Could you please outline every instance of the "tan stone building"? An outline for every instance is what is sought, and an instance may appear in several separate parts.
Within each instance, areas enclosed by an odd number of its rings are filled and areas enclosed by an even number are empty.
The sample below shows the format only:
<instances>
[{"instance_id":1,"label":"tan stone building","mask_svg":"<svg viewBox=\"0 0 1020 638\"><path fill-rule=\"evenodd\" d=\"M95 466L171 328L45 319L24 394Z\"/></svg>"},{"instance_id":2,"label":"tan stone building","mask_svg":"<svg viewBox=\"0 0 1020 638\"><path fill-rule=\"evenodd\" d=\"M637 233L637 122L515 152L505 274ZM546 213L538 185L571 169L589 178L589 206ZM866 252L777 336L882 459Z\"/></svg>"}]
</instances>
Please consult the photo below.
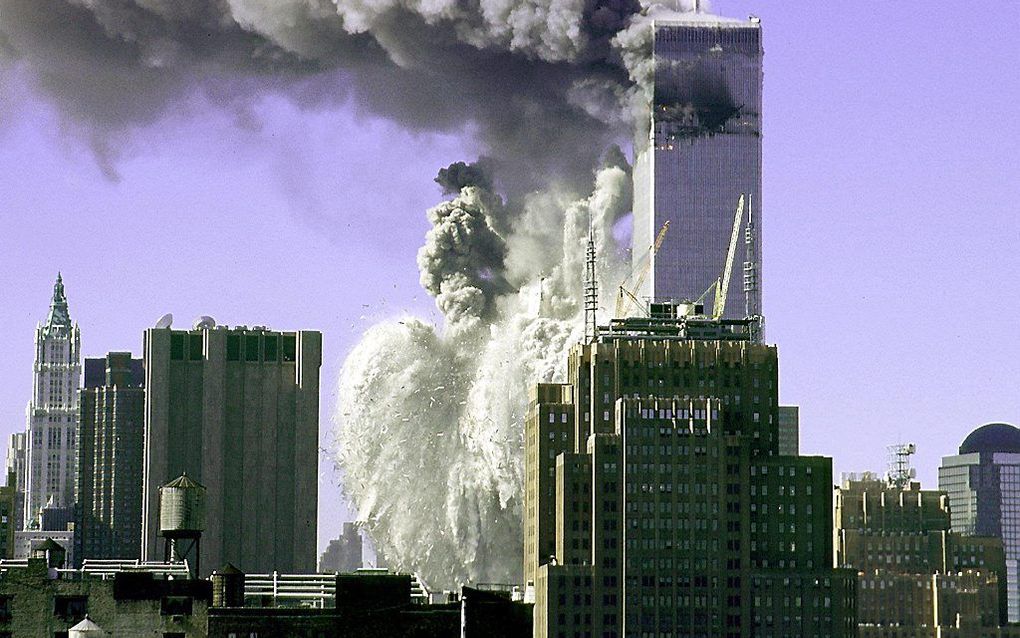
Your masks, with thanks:
<instances>
[{"instance_id":1,"label":"tan stone building","mask_svg":"<svg viewBox=\"0 0 1020 638\"><path fill-rule=\"evenodd\" d=\"M1008 635L998 628L1005 619L1005 563L1001 540L991 537L967 537L951 532L948 499L943 491L922 490L916 481L899 487L869 474L847 478L836 491L835 502L837 565L858 570L857 616L862 637L967 636L993 636Z\"/></svg>"},{"instance_id":2,"label":"tan stone building","mask_svg":"<svg viewBox=\"0 0 1020 638\"><path fill-rule=\"evenodd\" d=\"M138 569L100 575L78 570L49 568L55 565L46 558L32 558L20 563L5 561L0 567L0 635L16 638L62 637L87 616L110 636L162 636L168 638L205 638L207 634L207 611L211 602L212 586L208 580L170 579L164 574Z\"/></svg>"},{"instance_id":3,"label":"tan stone building","mask_svg":"<svg viewBox=\"0 0 1020 638\"><path fill-rule=\"evenodd\" d=\"M614 320L592 343L576 345L568 355L568 384L542 384L533 389L526 421L525 578L535 587L535 637L782 636L850 636L855 635L853 572L832 569L831 459L778 455L778 370L776 348L751 342L749 321L676 316L676 306L657 304L652 318Z\"/></svg>"}]
</instances>

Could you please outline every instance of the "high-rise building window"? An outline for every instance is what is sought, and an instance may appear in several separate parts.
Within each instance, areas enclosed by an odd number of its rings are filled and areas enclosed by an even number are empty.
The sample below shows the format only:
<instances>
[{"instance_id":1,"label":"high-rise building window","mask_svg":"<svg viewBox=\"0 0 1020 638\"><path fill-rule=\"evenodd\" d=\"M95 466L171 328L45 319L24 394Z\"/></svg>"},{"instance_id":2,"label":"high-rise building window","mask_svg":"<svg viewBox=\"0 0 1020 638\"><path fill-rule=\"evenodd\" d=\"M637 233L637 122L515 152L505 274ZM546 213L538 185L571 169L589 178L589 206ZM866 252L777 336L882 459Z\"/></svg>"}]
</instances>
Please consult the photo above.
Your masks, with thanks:
<instances>
[{"instance_id":1,"label":"high-rise building window","mask_svg":"<svg viewBox=\"0 0 1020 638\"><path fill-rule=\"evenodd\" d=\"M185 351L185 335L176 333L171 335L171 360L183 360Z\"/></svg>"},{"instance_id":2,"label":"high-rise building window","mask_svg":"<svg viewBox=\"0 0 1020 638\"><path fill-rule=\"evenodd\" d=\"M296 361L296 339L295 335L283 335L282 340L282 360L285 362L292 362Z\"/></svg>"},{"instance_id":3,"label":"high-rise building window","mask_svg":"<svg viewBox=\"0 0 1020 638\"><path fill-rule=\"evenodd\" d=\"M200 334L189 334L188 338L189 344L189 360L196 361L203 359L203 336Z\"/></svg>"},{"instance_id":4,"label":"high-rise building window","mask_svg":"<svg viewBox=\"0 0 1020 638\"><path fill-rule=\"evenodd\" d=\"M259 359L259 339L258 335L245 335L244 339L245 355L245 361L250 362L257 362Z\"/></svg>"},{"instance_id":5,"label":"high-rise building window","mask_svg":"<svg viewBox=\"0 0 1020 638\"><path fill-rule=\"evenodd\" d=\"M263 360L269 362L277 362L279 346L279 339L277 335L265 335L263 342Z\"/></svg>"}]
</instances>

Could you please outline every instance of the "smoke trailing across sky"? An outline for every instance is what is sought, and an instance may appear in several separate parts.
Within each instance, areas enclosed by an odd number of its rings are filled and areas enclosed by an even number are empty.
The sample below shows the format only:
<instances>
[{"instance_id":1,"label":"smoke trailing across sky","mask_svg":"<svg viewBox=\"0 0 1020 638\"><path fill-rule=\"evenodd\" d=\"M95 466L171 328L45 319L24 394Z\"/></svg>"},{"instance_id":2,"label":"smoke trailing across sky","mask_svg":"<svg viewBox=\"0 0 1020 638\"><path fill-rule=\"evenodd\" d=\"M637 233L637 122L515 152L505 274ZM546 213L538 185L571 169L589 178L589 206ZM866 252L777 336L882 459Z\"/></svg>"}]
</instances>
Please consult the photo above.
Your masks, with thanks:
<instances>
[{"instance_id":1,"label":"smoke trailing across sky","mask_svg":"<svg viewBox=\"0 0 1020 638\"><path fill-rule=\"evenodd\" d=\"M343 0L4 0L0 32L0 59L28 78L57 105L69 124L84 136L109 174L115 175L118 143L134 129L188 108L196 98L248 118L253 101L266 94L283 94L306 109L349 103L363 112L393 120L412 130L451 131L469 128L499 168L504 187L521 193L551 176L583 183L599 153L626 131L618 107L630 81L612 40L640 8L637 0Z\"/></svg>"},{"instance_id":2,"label":"smoke trailing across sky","mask_svg":"<svg viewBox=\"0 0 1020 638\"><path fill-rule=\"evenodd\" d=\"M423 286L435 298L446 324L437 328L412 317L372 327L345 361L340 380L337 460L344 473L344 487L378 546L398 568L419 570L433 585L450 586L459 580L515 582L520 576L523 423L527 389L537 381L561 380L566 351L582 334L580 287L590 218L600 255L600 289L611 291L620 278L611 228L630 207L630 170L617 150L591 180L598 156L617 140L627 138L649 91L650 31L639 0L127 0L0 0L0 73L25 77L58 106L68 125L87 139L106 174L115 179L119 143L135 130L204 101L250 122L254 104L265 94L283 95L306 110L350 104L364 113L389 119L412 131L472 131L489 159L481 165L454 164L436 179L451 198L428 211L432 227L417 257Z\"/></svg>"}]
</instances>

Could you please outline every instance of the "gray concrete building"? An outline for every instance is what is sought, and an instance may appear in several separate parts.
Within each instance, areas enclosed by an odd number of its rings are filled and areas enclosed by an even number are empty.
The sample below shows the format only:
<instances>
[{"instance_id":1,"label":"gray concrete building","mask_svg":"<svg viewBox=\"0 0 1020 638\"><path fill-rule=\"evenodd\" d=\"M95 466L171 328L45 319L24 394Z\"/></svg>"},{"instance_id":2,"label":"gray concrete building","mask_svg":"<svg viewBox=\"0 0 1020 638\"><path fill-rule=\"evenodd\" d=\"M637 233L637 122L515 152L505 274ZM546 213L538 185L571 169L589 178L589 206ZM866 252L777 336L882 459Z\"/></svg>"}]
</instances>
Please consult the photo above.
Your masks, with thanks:
<instances>
[{"instance_id":1,"label":"gray concrete building","mask_svg":"<svg viewBox=\"0 0 1020 638\"><path fill-rule=\"evenodd\" d=\"M1005 568L1002 541L994 537L964 536L950 530L949 503L944 491L922 490L919 482L899 483L893 480L882 480L870 473L846 476L835 497L836 565L858 572L857 602L858 636L862 638L885 638L889 636L952 635L955 628L973 636L999 635L998 627L1005 621Z\"/></svg>"},{"instance_id":2,"label":"gray concrete building","mask_svg":"<svg viewBox=\"0 0 1020 638\"><path fill-rule=\"evenodd\" d=\"M261 327L207 327L191 330L151 328L145 332L145 444L143 466L142 524L142 559L162 560L163 543L158 534L158 487L185 473L207 487L206 528L201 540L202 576L229 562L245 572L310 572L315 571L318 458L319 371L321 362L321 334L315 331L277 332Z\"/></svg>"},{"instance_id":3,"label":"gray concrete building","mask_svg":"<svg viewBox=\"0 0 1020 638\"><path fill-rule=\"evenodd\" d=\"M81 559L139 559L141 550L141 506L144 417L144 378L141 359L132 359L130 352L113 352L100 359L85 359L85 387L81 394L75 522L77 556Z\"/></svg>"},{"instance_id":4,"label":"gray concrete building","mask_svg":"<svg viewBox=\"0 0 1020 638\"><path fill-rule=\"evenodd\" d=\"M71 507L74 502L76 447L81 366L79 329L71 320L61 277L58 273L47 321L37 326L35 336L35 359L33 369L33 395L27 407L27 427L24 493L25 497L24 526L37 528L40 511L48 505L59 507Z\"/></svg>"},{"instance_id":5,"label":"gray concrete building","mask_svg":"<svg viewBox=\"0 0 1020 638\"><path fill-rule=\"evenodd\" d=\"M13 558L18 559L24 559L31 556L33 547L48 540L55 542L64 549L67 564L73 564L75 559L74 552L74 532L70 530L59 531L27 530L15 531Z\"/></svg>"}]
</instances>

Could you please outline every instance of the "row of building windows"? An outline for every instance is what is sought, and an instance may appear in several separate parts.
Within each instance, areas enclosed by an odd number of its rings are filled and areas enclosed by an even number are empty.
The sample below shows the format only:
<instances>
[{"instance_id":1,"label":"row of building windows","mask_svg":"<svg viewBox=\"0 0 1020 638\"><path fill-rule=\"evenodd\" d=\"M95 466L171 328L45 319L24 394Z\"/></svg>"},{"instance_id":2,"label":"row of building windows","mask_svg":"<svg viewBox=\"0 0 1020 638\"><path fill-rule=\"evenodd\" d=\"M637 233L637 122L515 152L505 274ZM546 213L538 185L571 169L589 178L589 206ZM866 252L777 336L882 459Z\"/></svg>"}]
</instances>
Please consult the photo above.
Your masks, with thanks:
<instances>
[{"instance_id":1,"label":"row of building windows","mask_svg":"<svg viewBox=\"0 0 1020 638\"><path fill-rule=\"evenodd\" d=\"M296 335L260 334L228 334L226 338L226 360L232 362L296 362ZM188 333L171 333L171 361L200 361L204 359L204 334Z\"/></svg>"},{"instance_id":2,"label":"row of building windows","mask_svg":"<svg viewBox=\"0 0 1020 638\"><path fill-rule=\"evenodd\" d=\"M795 516L797 512L796 503L779 503L774 505L774 513L779 515L786 514ZM764 503L760 504L755 503L751 503L750 508L751 512L765 515L769 515L769 503ZM803 507L805 515L811 515L813 512L813 508L811 503L806 503Z\"/></svg>"}]
</instances>

